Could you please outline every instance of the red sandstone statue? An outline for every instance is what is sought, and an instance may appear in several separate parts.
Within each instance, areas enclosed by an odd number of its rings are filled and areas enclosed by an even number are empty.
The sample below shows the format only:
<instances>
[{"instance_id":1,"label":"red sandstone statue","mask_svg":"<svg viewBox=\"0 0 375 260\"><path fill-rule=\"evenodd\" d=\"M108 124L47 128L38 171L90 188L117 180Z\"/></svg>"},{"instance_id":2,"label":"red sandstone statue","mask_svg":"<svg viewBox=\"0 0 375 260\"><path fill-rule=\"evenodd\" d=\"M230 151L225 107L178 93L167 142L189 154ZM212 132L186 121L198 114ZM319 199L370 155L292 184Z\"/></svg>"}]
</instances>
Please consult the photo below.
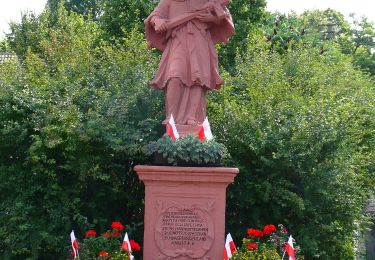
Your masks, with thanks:
<instances>
[{"instance_id":1,"label":"red sandstone statue","mask_svg":"<svg viewBox=\"0 0 375 260\"><path fill-rule=\"evenodd\" d=\"M162 0L145 21L146 29L146 36L149 46L157 48L163 52L158 71L151 83L154 87L165 91L165 107L166 119L164 123L168 121L172 113L177 125L194 125L201 124L206 116L206 92L210 90L219 89L223 82L218 72L218 59L215 44L228 42L230 36L234 35L234 28L231 16L227 8L228 0Z\"/></svg>"}]
</instances>

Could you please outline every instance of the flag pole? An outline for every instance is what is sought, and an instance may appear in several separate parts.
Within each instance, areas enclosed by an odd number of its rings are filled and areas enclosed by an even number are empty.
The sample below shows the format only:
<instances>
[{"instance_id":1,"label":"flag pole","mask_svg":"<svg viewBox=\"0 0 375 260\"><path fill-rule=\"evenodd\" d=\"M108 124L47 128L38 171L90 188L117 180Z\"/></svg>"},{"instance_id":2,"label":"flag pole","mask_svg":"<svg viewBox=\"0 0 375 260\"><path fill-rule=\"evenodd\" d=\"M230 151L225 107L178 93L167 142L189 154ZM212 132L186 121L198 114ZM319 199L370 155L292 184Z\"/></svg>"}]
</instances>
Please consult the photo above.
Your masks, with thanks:
<instances>
[{"instance_id":1,"label":"flag pole","mask_svg":"<svg viewBox=\"0 0 375 260\"><path fill-rule=\"evenodd\" d=\"M285 253L287 251L284 251L282 258L282 260L284 259Z\"/></svg>"}]
</instances>

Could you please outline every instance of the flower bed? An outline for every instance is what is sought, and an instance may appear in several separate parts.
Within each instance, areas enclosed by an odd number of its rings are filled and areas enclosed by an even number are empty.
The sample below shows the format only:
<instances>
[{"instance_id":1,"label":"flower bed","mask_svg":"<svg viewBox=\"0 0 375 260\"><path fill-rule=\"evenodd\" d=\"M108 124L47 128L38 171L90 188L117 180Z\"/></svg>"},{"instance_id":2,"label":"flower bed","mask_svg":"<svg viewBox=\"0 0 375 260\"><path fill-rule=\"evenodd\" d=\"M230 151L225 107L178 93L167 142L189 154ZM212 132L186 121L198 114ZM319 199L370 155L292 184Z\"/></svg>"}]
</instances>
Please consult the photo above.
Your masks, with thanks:
<instances>
[{"instance_id":1,"label":"flower bed","mask_svg":"<svg viewBox=\"0 0 375 260\"><path fill-rule=\"evenodd\" d=\"M127 251L123 250L121 245L122 245L124 234L124 225L120 222L116 221L111 223L111 229L107 231L100 235L98 235L96 231L92 229L88 230L85 234L85 237L82 242L79 243L79 253L81 259L103 259L120 260L129 259ZM134 252L140 251L141 248L139 244L133 240L129 240L131 249Z\"/></svg>"}]
</instances>

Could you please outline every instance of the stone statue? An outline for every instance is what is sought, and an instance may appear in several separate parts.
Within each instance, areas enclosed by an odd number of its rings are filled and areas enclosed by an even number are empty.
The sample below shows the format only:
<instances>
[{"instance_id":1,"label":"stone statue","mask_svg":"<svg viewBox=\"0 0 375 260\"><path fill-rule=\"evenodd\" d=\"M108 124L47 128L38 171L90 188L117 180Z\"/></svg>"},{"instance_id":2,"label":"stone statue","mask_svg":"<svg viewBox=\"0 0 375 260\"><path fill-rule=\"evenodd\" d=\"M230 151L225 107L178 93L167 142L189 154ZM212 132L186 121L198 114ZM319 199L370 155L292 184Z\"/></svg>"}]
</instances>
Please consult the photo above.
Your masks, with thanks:
<instances>
[{"instance_id":1,"label":"stone statue","mask_svg":"<svg viewBox=\"0 0 375 260\"><path fill-rule=\"evenodd\" d=\"M156 76L151 82L151 86L165 91L165 110L166 118L162 123L167 123L172 113L177 126L193 126L201 124L206 116L206 94L208 90L219 89L223 82L218 72L218 61L217 52L214 45L218 43L227 43L229 39L234 33L234 28L231 16L227 8L229 0L162 0L145 21L146 35L149 46L157 48L163 53Z\"/></svg>"}]
</instances>

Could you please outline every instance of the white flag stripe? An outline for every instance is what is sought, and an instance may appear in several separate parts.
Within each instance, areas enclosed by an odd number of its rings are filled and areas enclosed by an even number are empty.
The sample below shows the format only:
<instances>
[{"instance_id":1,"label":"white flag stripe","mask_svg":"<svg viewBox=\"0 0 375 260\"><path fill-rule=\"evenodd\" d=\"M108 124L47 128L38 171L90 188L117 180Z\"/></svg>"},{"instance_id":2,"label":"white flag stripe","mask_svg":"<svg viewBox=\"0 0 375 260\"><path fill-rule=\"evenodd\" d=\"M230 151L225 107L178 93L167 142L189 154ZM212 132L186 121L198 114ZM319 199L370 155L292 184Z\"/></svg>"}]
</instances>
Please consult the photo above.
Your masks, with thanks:
<instances>
[{"instance_id":1,"label":"white flag stripe","mask_svg":"<svg viewBox=\"0 0 375 260\"><path fill-rule=\"evenodd\" d=\"M225 246L225 250L227 259L230 259L232 256L232 254L231 243L233 248L234 247L234 243L233 238L232 238L230 233L228 233L226 239Z\"/></svg>"},{"instance_id":2,"label":"white flag stripe","mask_svg":"<svg viewBox=\"0 0 375 260\"><path fill-rule=\"evenodd\" d=\"M126 243L127 245L128 250L127 252L130 259L131 260L135 259L134 258L134 257L131 253L132 251L131 246L127 232L126 231L124 238L123 243ZM123 249L125 249L124 247Z\"/></svg>"},{"instance_id":3,"label":"white flag stripe","mask_svg":"<svg viewBox=\"0 0 375 260\"><path fill-rule=\"evenodd\" d=\"M72 230L71 234L70 232L71 241L71 245L73 250L74 256L74 258L77 258L77 256L79 260L78 246L78 242L76 240L75 233L74 235L74 230Z\"/></svg>"},{"instance_id":4,"label":"white flag stripe","mask_svg":"<svg viewBox=\"0 0 375 260\"><path fill-rule=\"evenodd\" d=\"M169 122L171 124L174 136L176 140L180 137L176 127L174 119L172 114L171 114Z\"/></svg>"},{"instance_id":5,"label":"white flag stripe","mask_svg":"<svg viewBox=\"0 0 375 260\"><path fill-rule=\"evenodd\" d=\"M73 230L70 234L72 244L75 240L76 240L75 235Z\"/></svg>"},{"instance_id":6,"label":"white flag stripe","mask_svg":"<svg viewBox=\"0 0 375 260\"><path fill-rule=\"evenodd\" d=\"M288 243L291 247L294 251L293 240L292 235L290 235L288 242ZM295 260L295 258L290 256L289 255L289 260Z\"/></svg>"},{"instance_id":7,"label":"white flag stripe","mask_svg":"<svg viewBox=\"0 0 375 260\"><path fill-rule=\"evenodd\" d=\"M207 116L202 124L203 127L206 140L211 140L213 137L210 127L210 126Z\"/></svg>"},{"instance_id":8,"label":"white flag stripe","mask_svg":"<svg viewBox=\"0 0 375 260\"><path fill-rule=\"evenodd\" d=\"M232 239L231 235L229 233L226 238L225 249L227 253L228 258L232 257L232 253L230 248L230 244L229 244Z\"/></svg>"}]
</instances>

